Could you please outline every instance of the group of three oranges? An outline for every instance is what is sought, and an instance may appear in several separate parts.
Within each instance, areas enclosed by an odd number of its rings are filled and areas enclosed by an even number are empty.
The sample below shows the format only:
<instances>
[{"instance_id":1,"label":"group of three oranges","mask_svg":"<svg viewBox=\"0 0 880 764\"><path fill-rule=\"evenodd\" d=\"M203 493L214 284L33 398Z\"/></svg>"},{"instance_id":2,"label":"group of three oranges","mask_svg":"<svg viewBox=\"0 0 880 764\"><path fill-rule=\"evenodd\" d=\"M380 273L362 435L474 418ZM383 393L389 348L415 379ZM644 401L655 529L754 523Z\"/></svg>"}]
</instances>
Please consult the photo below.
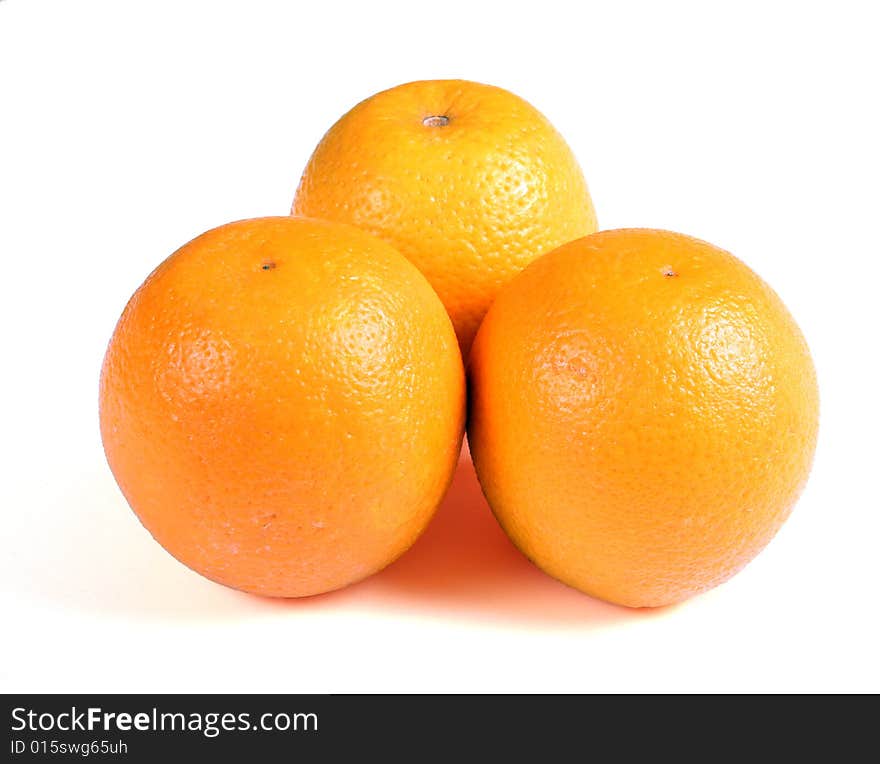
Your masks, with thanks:
<instances>
[{"instance_id":1,"label":"group of three oranges","mask_svg":"<svg viewBox=\"0 0 880 764\"><path fill-rule=\"evenodd\" d=\"M101 373L100 426L109 463L127 500L157 541L182 562L218 583L272 596L305 596L336 589L375 573L403 553L428 525L456 470L465 422L476 470L491 508L514 543L545 572L589 594L628 606L657 606L682 600L728 579L762 549L783 523L808 475L817 432L817 387L809 352L799 329L775 293L738 259L704 242L675 233L640 229L597 232L593 206L581 170L564 140L532 105L499 88L461 81L429 81L403 85L364 100L336 123L319 143L302 176L290 216L237 221L200 235L158 266L127 304L110 343Z\"/></svg>"}]
</instances>

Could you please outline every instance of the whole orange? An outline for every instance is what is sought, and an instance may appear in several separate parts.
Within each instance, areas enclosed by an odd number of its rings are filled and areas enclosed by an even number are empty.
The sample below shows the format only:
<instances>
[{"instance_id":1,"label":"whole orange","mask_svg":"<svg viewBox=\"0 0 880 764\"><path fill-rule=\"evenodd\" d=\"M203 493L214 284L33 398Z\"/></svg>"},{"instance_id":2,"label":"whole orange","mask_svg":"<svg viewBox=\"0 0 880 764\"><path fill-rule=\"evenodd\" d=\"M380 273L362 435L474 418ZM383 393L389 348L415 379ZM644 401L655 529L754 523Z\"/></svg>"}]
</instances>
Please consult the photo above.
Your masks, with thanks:
<instances>
[{"instance_id":1,"label":"whole orange","mask_svg":"<svg viewBox=\"0 0 880 764\"><path fill-rule=\"evenodd\" d=\"M123 493L145 527L177 559L211 579L248 592L285 597L306 596L342 587L382 569L407 549L427 525L450 482L458 458L464 418L464 374L452 325L435 293L420 272L389 245L351 226L289 217L244 220L213 229L180 248L149 276L125 308L107 350L100 381L100 427L108 461Z\"/></svg>"},{"instance_id":2,"label":"whole orange","mask_svg":"<svg viewBox=\"0 0 880 764\"><path fill-rule=\"evenodd\" d=\"M321 140L304 171L293 205L293 213L355 224L391 242L425 274L447 308L465 354L496 292L537 255L596 230L595 214L584 177L569 147L547 119L529 103L501 88L459 80L433 80L401 85L368 98L343 116Z\"/></svg>"},{"instance_id":3,"label":"whole orange","mask_svg":"<svg viewBox=\"0 0 880 764\"><path fill-rule=\"evenodd\" d=\"M469 441L480 482L498 520L522 552L550 575L589 594L627 606L659 606L677 602L722 583L743 567L769 542L787 517L808 476L817 436L818 396L814 368L802 333L777 295L744 264L723 250L684 235L654 230L617 230L599 233L567 244L533 263L500 294L481 325L470 359Z\"/></svg>"}]
</instances>

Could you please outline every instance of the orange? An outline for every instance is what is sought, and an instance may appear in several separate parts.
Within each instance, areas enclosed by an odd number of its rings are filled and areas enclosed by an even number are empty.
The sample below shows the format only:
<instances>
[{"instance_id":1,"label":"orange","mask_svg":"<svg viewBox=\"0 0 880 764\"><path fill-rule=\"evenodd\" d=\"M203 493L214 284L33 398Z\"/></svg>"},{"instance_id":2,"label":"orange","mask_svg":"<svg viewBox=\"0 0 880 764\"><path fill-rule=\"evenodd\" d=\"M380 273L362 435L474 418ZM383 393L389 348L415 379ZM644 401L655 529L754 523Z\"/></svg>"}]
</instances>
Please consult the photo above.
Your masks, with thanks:
<instances>
[{"instance_id":1,"label":"orange","mask_svg":"<svg viewBox=\"0 0 880 764\"><path fill-rule=\"evenodd\" d=\"M576 240L535 261L500 294L479 330L470 359L469 441L481 485L501 525L524 554L549 574L591 595L629 607L672 604L718 585L736 573L766 545L784 522L807 479L817 437L818 397L814 368L802 333L777 295L739 259L709 244L680 234L651 230L613 230Z\"/></svg>"},{"instance_id":2,"label":"orange","mask_svg":"<svg viewBox=\"0 0 880 764\"><path fill-rule=\"evenodd\" d=\"M353 227L284 216L236 222L205 233L176 251L149 276L126 306L107 349L100 381L101 432L108 461L123 493L145 527L177 559L211 579L235 588L265 595L299 597L339 588L372 574L402 554L426 527L452 478L459 452L464 416L464 373L452 325L438 298L420 272L389 245Z\"/></svg>"},{"instance_id":3,"label":"orange","mask_svg":"<svg viewBox=\"0 0 880 764\"><path fill-rule=\"evenodd\" d=\"M526 101L500 88L459 80L438 80L407 83L370 97L345 114L321 140L304 171L293 205L293 213L355 224L389 241L424 273L447 308L465 354L496 292L536 256L596 230L595 214L584 177L569 147L547 119Z\"/></svg>"}]
</instances>

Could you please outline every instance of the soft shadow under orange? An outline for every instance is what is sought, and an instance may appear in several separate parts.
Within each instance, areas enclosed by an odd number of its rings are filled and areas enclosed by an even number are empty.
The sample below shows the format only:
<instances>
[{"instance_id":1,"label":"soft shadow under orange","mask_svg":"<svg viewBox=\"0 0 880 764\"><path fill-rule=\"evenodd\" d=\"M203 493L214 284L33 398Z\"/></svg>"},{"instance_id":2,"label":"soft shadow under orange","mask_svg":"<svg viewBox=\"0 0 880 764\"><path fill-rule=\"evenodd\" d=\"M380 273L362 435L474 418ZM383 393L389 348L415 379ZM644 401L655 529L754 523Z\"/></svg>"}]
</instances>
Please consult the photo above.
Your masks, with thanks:
<instances>
[{"instance_id":1,"label":"soft shadow under orange","mask_svg":"<svg viewBox=\"0 0 880 764\"><path fill-rule=\"evenodd\" d=\"M551 622L584 625L597 625L631 617L639 617L639 611L632 611L593 599L552 579L534 566L512 545L496 521L480 489L466 446L450 488L430 527L408 553L384 571L349 590L353 596L368 597L372 604L448 616L454 614L473 620L514 620L524 625Z\"/></svg>"}]
</instances>

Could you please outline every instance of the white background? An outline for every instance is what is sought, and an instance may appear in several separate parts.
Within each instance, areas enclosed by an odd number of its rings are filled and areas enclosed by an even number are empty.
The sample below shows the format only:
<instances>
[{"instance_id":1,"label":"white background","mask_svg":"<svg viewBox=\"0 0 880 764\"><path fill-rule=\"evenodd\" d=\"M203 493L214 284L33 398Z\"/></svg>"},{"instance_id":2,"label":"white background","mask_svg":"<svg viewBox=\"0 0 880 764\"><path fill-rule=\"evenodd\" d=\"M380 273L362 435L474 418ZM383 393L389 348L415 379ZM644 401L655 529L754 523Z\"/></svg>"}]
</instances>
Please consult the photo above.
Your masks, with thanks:
<instances>
[{"instance_id":1,"label":"white background","mask_svg":"<svg viewBox=\"0 0 880 764\"><path fill-rule=\"evenodd\" d=\"M880 186L877 29L870 2L788 3L467 2L123 2L8 0L0 2L0 213L3 478L0 482L0 691L878 691L878 535L878 286ZM270 601L223 589L182 567L157 546L128 509L104 461L97 426L97 376L106 342L129 295L160 260L201 231L233 219L287 212L301 169L323 131L361 98L406 80L456 76L497 84L532 100L566 136L586 171L602 227L661 226L705 238L738 254L777 289L803 327L817 362L822 398L821 434L813 476L790 521L764 553L732 582L681 606L660 611L628 611L591 600L548 579L517 555L494 525L466 468L423 542L386 572L338 594L298 601Z\"/></svg>"}]
</instances>

